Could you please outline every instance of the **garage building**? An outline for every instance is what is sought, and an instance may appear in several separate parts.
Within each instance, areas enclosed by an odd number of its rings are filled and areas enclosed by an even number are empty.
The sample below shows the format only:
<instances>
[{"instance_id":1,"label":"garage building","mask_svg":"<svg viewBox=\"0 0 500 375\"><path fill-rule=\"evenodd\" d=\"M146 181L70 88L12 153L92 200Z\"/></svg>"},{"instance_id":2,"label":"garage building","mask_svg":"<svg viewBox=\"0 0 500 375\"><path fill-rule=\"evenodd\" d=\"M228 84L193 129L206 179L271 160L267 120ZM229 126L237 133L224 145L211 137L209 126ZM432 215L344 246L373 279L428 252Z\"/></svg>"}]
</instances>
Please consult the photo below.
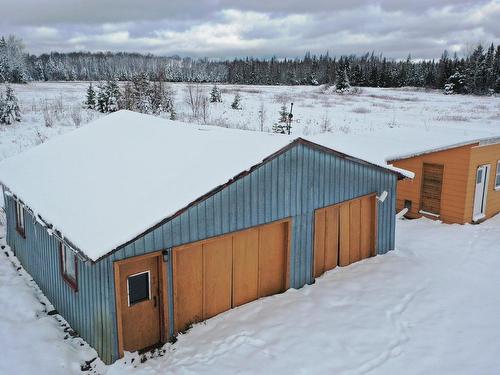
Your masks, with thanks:
<instances>
[{"instance_id":1,"label":"garage building","mask_svg":"<svg viewBox=\"0 0 500 375\"><path fill-rule=\"evenodd\" d=\"M394 249L397 181L412 175L402 170L372 162L334 150L326 143L279 135L184 124L121 110L0 163L0 181L3 185L7 220L7 243L58 311L78 334L94 347L104 361L110 363L129 351L146 349L167 341L193 324L257 299L309 284L327 270Z\"/></svg>"}]
</instances>

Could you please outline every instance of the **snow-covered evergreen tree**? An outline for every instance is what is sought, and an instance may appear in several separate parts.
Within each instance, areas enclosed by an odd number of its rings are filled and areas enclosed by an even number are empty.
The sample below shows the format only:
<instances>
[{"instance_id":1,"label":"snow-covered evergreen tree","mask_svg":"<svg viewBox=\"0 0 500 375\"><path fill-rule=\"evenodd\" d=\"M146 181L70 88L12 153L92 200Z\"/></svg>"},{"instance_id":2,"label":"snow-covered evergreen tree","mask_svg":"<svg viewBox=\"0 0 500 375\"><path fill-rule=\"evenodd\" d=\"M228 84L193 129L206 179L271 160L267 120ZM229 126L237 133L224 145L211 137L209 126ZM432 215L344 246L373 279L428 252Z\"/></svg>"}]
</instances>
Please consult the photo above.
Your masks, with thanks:
<instances>
[{"instance_id":1,"label":"snow-covered evergreen tree","mask_svg":"<svg viewBox=\"0 0 500 375\"><path fill-rule=\"evenodd\" d=\"M86 108L89 109L95 109L97 104L96 97L96 93L92 85L92 83L91 81L87 90L85 103L84 103Z\"/></svg>"},{"instance_id":2,"label":"snow-covered evergreen tree","mask_svg":"<svg viewBox=\"0 0 500 375\"><path fill-rule=\"evenodd\" d=\"M148 93L149 100L151 108L151 112L154 114L159 114L165 112L169 112L172 105L173 97L173 93L166 84L165 82L159 81L152 84Z\"/></svg>"},{"instance_id":3,"label":"snow-covered evergreen tree","mask_svg":"<svg viewBox=\"0 0 500 375\"><path fill-rule=\"evenodd\" d=\"M233 101L231 105L231 108L237 110L241 109L241 97L239 93L237 92L234 97Z\"/></svg>"},{"instance_id":4,"label":"snow-covered evergreen tree","mask_svg":"<svg viewBox=\"0 0 500 375\"><path fill-rule=\"evenodd\" d=\"M118 104L119 109L134 110L134 90L131 82L126 82L121 93L120 98Z\"/></svg>"},{"instance_id":5,"label":"snow-covered evergreen tree","mask_svg":"<svg viewBox=\"0 0 500 375\"><path fill-rule=\"evenodd\" d=\"M221 92L217 86L218 85L213 85L210 95L210 102L214 103L217 102L222 102L222 97Z\"/></svg>"},{"instance_id":6,"label":"snow-covered evergreen tree","mask_svg":"<svg viewBox=\"0 0 500 375\"><path fill-rule=\"evenodd\" d=\"M133 88L134 108L137 112L144 113L152 113L152 108L150 98L150 81L145 73L142 73L134 77L133 82Z\"/></svg>"},{"instance_id":7,"label":"snow-covered evergreen tree","mask_svg":"<svg viewBox=\"0 0 500 375\"><path fill-rule=\"evenodd\" d=\"M0 39L0 82L5 82L7 81L8 73L7 52L6 47L6 42L4 37L2 36Z\"/></svg>"},{"instance_id":8,"label":"snow-covered evergreen tree","mask_svg":"<svg viewBox=\"0 0 500 375\"><path fill-rule=\"evenodd\" d=\"M170 110L170 114L169 119L175 121L173 120L177 120L177 114L175 110L175 108L173 102L171 104Z\"/></svg>"},{"instance_id":9,"label":"snow-covered evergreen tree","mask_svg":"<svg viewBox=\"0 0 500 375\"><path fill-rule=\"evenodd\" d=\"M279 123L274 123L272 127L272 131L273 133L282 134L286 134L284 126L284 125L285 124L277 122Z\"/></svg>"},{"instance_id":10,"label":"snow-covered evergreen tree","mask_svg":"<svg viewBox=\"0 0 500 375\"><path fill-rule=\"evenodd\" d=\"M0 82L25 83L28 78L28 74L26 64L26 57L25 46L21 39L13 35L9 35L7 38L1 37L0 40Z\"/></svg>"},{"instance_id":11,"label":"snow-covered evergreen tree","mask_svg":"<svg viewBox=\"0 0 500 375\"><path fill-rule=\"evenodd\" d=\"M17 121L21 121L21 116L20 109L17 98L13 90L9 85L6 88L5 96L2 94L0 94L0 124L4 124L9 125Z\"/></svg>"},{"instance_id":12,"label":"snow-covered evergreen tree","mask_svg":"<svg viewBox=\"0 0 500 375\"><path fill-rule=\"evenodd\" d=\"M288 112L285 104L283 104L280 109L279 114L279 118L278 122L273 124L272 131L275 133L282 134L286 134L288 130L289 113Z\"/></svg>"},{"instance_id":13,"label":"snow-covered evergreen tree","mask_svg":"<svg viewBox=\"0 0 500 375\"><path fill-rule=\"evenodd\" d=\"M349 81L349 79L347 73L347 69L343 69L337 73L337 78L336 82L335 87L337 93L344 93L348 92L351 88Z\"/></svg>"},{"instance_id":14,"label":"snow-covered evergreen tree","mask_svg":"<svg viewBox=\"0 0 500 375\"><path fill-rule=\"evenodd\" d=\"M97 108L100 112L105 113L117 111L119 109L118 104L119 99L121 94L117 81L113 79L107 81L99 87L99 91L97 97Z\"/></svg>"},{"instance_id":15,"label":"snow-covered evergreen tree","mask_svg":"<svg viewBox=\"0 0 500 375\"><path fill-rule=\"evenodd\" d=\"M444 87L444 93L447 94L466 94L468 90L467 88L466 81L466 76L458 71L457 71L449 77Z\"/></svg>"}]
</instances>

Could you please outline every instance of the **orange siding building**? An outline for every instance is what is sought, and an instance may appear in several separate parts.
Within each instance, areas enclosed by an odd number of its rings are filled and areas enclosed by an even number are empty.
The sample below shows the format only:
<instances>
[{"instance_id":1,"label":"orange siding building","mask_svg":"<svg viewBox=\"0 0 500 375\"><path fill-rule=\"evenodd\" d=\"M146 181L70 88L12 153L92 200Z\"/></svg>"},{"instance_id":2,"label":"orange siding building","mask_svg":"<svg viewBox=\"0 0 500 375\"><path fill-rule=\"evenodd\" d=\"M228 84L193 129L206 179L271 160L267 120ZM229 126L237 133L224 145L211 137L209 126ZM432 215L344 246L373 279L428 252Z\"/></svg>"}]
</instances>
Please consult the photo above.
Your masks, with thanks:
<instances>
[{"instance_id":1,"label":"orange siding building","mask_svg":"<svg viewBox=\"0 0 500 375\"><path fill-rule=\"evenodd\" d=\"M491 217L500 212L500 143L480 142L476 141L469 144L429 152L389 161L394 166L414 172L416 177L412 180L404 180L398 181L397 194L397 210L408 208L407 217L414 218L422 216L439 219L447 223L464 223L477 222Z\"/></svg>"}]
</instances>

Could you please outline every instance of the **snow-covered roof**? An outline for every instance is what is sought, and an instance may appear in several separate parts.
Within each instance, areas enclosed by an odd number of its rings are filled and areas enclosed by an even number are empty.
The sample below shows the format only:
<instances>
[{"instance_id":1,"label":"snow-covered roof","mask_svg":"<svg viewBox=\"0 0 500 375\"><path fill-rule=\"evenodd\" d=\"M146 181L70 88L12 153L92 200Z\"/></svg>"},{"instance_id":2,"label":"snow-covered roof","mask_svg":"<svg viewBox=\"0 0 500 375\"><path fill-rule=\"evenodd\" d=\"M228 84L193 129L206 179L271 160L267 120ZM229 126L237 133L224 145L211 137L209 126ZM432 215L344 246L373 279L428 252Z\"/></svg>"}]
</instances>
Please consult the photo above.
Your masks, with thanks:
<instances>
[{"instance_id":1,"label":"snow-covered roof","mask_svg":"<svg viewBox=\"0 0 500 375\"><path fill-rule=\"evenodd\" d=\"M390 128L383 130L365 133L326 133L307 138L312 141L347 154L365 159L380 165L407 158L477 143L481 145L500 142L500 134L494 132L471 130L466 131L452 128L435 128L427 130L407 128Z\"/></svg>"},{"instance_id":2,"label":"snow-covered roof","mask_svg":"<svg viewBox=\"0 0 500 375\"><path fill-rule=\"evenodd\" d=\"M20 200L89 259L96 260L184 208L195 200L288 145L295 139L288 136L215 127L191 125L127 111L120 111L104 117L79 129L0 162L0 181ZM380 166L399 173L406 172L374 162Z\"/></svg>"}]
</instances>

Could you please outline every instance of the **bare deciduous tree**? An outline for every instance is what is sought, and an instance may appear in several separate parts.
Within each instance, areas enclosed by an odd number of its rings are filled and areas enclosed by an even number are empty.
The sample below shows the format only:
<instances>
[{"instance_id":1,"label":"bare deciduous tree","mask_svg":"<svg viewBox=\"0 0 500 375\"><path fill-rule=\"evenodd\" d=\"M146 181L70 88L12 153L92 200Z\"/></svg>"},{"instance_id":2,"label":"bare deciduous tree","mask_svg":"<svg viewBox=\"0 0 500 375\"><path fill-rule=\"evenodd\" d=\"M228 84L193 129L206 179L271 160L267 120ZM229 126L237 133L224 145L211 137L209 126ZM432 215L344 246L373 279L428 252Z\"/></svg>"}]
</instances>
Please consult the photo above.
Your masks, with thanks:
<instances>
[{"instance_id":1,"label":"bare deciduous tree","mask_svg":"<svg viewBox=\"0 0 500 375\"><path fill-rule=\"evenodd\" d=\"M193 119L199 119L203 108L203 103L205 98L203 91L202 86L198 84L187 84L185 90L185 101L188 105L191 111Z\"/></svg>"},{"instance_id":2,"label":"bare deciduous tree","mask_svg":"<svg viewBox=\"0 0 500 375\"><path fill-rule=\"evenodd\" d=\"M259 117L260 131L262 132L264 129L264 125L266 118L266 112L265 108L264 103L265 102L261 101L259 111Z\"/></svg>"}]
</instances>

